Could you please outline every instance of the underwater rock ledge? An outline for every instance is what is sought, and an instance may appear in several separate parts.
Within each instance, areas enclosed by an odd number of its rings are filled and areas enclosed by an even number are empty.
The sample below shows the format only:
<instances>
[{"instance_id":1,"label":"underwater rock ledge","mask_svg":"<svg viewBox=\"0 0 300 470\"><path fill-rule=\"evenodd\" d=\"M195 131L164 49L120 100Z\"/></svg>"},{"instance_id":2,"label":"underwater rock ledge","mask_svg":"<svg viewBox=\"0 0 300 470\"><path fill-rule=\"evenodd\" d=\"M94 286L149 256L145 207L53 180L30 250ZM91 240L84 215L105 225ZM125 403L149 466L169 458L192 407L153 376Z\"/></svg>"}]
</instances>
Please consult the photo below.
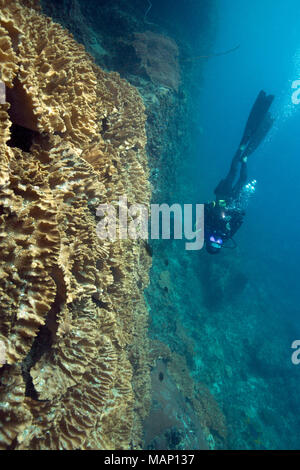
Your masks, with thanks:
<instances>
[{"instance_id":1,"label":"underwater rock ledge","mask_svg":"<svg viewBox=\"0 0 300 470\"><path fill-rule=\"evenodd\" d=\"M0 0L0 54L2 58L0 79L7 86L7 103L0 105L0 251L1 255L0 298L0 342L4 356L0 369L0 449L125 449L141 447L142 421L150 407L150 377L148 361L147 314L143 293L148 281L151 259L143 242L131 240L121 240L111 243L99 239L96 234L96 209L100 203L116 203L120 195L127 194L128 202L149 205L151 194L146 153L145 108L137 90L115 73L104 72L66 30L40 13L39 2L32 0L14 1Z\"/></svg>"}]
</instances>

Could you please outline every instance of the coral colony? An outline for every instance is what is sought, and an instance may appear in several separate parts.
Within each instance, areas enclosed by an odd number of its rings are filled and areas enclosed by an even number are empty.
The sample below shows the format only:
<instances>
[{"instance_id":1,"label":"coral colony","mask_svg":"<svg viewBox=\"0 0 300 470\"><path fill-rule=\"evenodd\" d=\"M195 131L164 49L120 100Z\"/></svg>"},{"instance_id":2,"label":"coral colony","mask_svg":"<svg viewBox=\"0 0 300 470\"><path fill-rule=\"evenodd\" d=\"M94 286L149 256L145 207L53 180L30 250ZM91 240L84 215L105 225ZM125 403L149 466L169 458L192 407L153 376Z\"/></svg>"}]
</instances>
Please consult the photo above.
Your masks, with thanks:
<instances>
[{"instance_id":1,"label":"coral colony","mask_svg":"<svg viewBox=\"0 0 300 470\"><path fill-rule=\"evenodd\" d=\"M1 77L9 91L6 103L0 105L0 195L1 217L0 250L4 268L0 281L1 308L0 327L1 360L7 363L1 371L0 401L6 405L0 411L0 448L32 449L127 448L140 442L142 420L146 414L150 385L150 370L146 367L148 341L146 336L147 310L142 292L147 284L151 258L146 246L138 240L120 240L112 244L97 237L95 213L100 202L109 204L125 192L131 202L148 206L151 196L145 147L146 143L144 104L137 90L115 73L103 72L66 30L41 14L38 1L22 1L0 0L1 18ZM20 136L28 142L26 150L19 144ZM130 348L135 351L133 359L129 360ZM132 382L133 367L136 376Z\"/></svg>"}]
</instances>

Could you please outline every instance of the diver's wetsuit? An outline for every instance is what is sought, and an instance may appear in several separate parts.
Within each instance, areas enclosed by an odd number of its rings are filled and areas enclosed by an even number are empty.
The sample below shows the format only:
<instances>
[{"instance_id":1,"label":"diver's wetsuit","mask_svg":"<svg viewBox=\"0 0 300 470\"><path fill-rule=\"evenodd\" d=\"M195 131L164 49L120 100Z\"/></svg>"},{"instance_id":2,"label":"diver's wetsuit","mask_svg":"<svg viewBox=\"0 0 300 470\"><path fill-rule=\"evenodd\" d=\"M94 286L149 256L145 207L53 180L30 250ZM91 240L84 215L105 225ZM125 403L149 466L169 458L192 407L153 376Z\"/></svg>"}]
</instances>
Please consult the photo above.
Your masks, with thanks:
<instances>
[{"instance_id":1,"label":"diver's wetsuit","mask_svg":"<svg viewBox=\"0 0 300 470\"><path fill-rule=\"evenodd\" d=\"M242 224L245 213L245 211L238 206L241 191L247 181L247 163L243 161L240 163L240 156L238 151L232 162L230 170L226 178L219 183L214 192L216 196L216 200L205 205L205 210L204 214L205 218L205 238L208 238L212 236L219 238L224 242L232 238ZM241 164L239 177L237 182L234 184L238 170L239 164Z\"/></svg>"},{"instance_id":2,"label":"diver's wetsuit","mask_svg":"<svg viewBox=\"0 0 300 470\"><path fill-rule=\"evenodd\" d=\"M261 90L251 110L239 148L233 158L229 172L226 178L221 180L214 192L216 196L216 200L205 205L204 218L205 230L205 241L207 246L210 242L221 244L231 239L243 223L245 212L243 205L241 202L243 190L247 182L247 157L255 150L266 135L272 125L273 120L269 112L270 107L274 98L274 95L267 95ZM240 172L238 177L239 166Z\"/></svg>"}]
</instances>

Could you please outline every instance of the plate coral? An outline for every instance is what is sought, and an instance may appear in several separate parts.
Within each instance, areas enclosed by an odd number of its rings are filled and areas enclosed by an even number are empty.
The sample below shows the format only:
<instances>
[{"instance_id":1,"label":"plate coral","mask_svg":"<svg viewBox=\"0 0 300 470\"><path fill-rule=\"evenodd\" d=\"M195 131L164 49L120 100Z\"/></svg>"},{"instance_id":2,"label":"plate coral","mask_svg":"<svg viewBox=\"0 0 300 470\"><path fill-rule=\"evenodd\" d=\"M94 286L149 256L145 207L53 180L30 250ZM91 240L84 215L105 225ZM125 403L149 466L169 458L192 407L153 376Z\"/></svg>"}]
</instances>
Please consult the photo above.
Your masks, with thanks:
<instances>
[{"instance_id":1,"label":"plate coral","mask_svg":"<svg viewBox=\"0 0 300 470\"><path fill-rule=\"evenodd\" d=\"M2 358L0 373L0 449L118 449L139 448L141 437L141 421L149 407L150 376L147 361L147 312L142 292L147 284L151 258L143 240L100 240L96 234L97 219L96 210L99 204L107 203L116 204L120 195L126 194L129 202L149 205L150 191L147 162L144 105L136 89L117 74L103 71L65 29L41 13L38 2L0 0L0 78L6 85L7 102L0 105L0 296L1 300L0 335Z\"/></svg>"}]
</instances>

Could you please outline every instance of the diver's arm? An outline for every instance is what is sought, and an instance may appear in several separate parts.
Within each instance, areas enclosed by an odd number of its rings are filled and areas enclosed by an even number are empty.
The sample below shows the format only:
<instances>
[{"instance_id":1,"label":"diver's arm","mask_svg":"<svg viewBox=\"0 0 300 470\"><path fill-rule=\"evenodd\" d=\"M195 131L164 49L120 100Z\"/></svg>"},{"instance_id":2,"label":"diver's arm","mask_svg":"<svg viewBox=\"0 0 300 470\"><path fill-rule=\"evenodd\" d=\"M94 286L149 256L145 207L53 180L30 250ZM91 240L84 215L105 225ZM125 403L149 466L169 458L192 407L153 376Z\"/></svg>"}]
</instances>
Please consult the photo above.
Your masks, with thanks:
<instances>
[{"instance_id":1,"label":"diver's arm","mask_svg":"<svg viewBox=\"0 0 300 470\"><path fill-rule=\"evenodd\" d=\"M241 212L237 213L237 211L232 218L232 219L230 222L230 231L229 238L232 238L236 233L239 229L243 223L245 212Z\"/></svg>"}]
</instances>

